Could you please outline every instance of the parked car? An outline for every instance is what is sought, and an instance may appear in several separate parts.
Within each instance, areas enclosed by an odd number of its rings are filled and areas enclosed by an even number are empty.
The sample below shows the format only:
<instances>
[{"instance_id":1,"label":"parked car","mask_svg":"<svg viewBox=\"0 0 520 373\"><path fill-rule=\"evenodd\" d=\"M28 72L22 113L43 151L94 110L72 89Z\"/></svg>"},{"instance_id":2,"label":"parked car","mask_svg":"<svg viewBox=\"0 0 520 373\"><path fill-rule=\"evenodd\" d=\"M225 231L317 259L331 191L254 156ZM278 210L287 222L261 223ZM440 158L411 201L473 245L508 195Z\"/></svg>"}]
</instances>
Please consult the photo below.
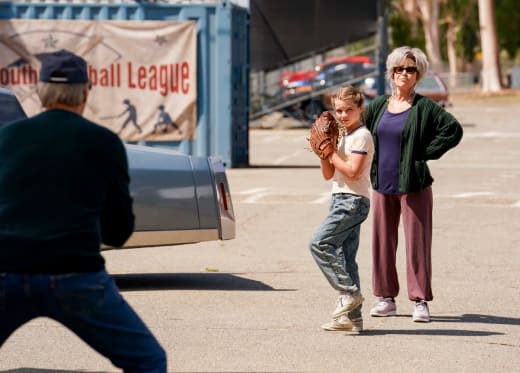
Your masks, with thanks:
<instances>
[{"instance_id":1,"label":"parked car","mask_svg":"<svg viewBox=\"0 0 520 373\"><path fill-rule=\"evenodd\" d=\"M229 186L224 165L219 157L201 157L191 156L174 150L138 145L125 144L127 152L131 182L130 189L134 202L134 212L136 219L136 226L133 234L125 244L125 247L139 247L182 244L216 240L226 240L235 238L235 218ZM27 117L16 97L12 92L4 88L0 88L0 125L14 125L16 121Z\"/></svg>"},{"instance_id":2,"label":"parked car","mask_svg":"<svg viewBox=\"0 0 520 373\"><path fill-rule=\"evenodd\" d=\"M282 94L281 95L283 99L290 99L312 91L313 89L316 73L314 70L307 70L309 71L286 72L281 75L281 84L280 82Z\"/></svg>"},{"instance_id":3,"label":"parked car","mask_svg":"<svg viewBox=\"0 0 520 373\"><path fill-rule=\"evenodd\" d=\"M335 87L347 82L354 84L362 84L365 75L375 71L375 68L369 56L344 56L328 58L324 63L318 65L312 70L306 70L294 72L283 72L280 80L281 94L277 96L282 100L298 100L294 102L283 111L287 114L301 120L306 120L313 122L323 111L327 106L327 102L330 98L330 92L326 89ZM358 78L358 82L354 81Z\"/></svg>"},{"instance_id":4,"label":"parked car","mask_svg":"<svg viewBox=\"0 0 520 373\"><path fill-rule=\"evenodd\" d=\"M317 66L316 67L317 74L315 80L315 89L322 89L339 85L349 81L353 81L353 84L361 84L363 76L375 71L375 67L368 56L350 56L348 57L338 57L329 59L322 64ZM355 82L356 78L360 78L358 82Z\"/></svg>"},{"instance_id":5,"label":"parked car","mask_svg":"<svg viewBox=\"0 0 520 373\"><path fill-rule=\"evenodd\" d=\"M294 72L283 72L280 79L280 86L284 93L282 96L286 99L302 93L307 93L313 90L326 88L349 81L375 71L375 68L369 56L346 56L342 57L333 57L328 59L323 63L318 65L312 70L305 70Z\"/></svg>"},{"instance_id":6,"label":"parked car","mask_svg":"<svg viewBox=\"0 0 520 373\"><path fill-rule=\"evenodd\" d=\"M447 85L444 81L437 73L429 72L417 83L416 92L431 99L437 103L443 108L451 106L449 99L449 90ZM366 85L364 89L364 93L368 102L376 97L377 93L377 80L370 78L365 80ZM390 88L387 83L385 92L390 94Z\"/></svg>"},{"instance_id":7,"label":"parked car","mask_svg":"<svg viewBox=\"0 0 520 373\"><path fill-rule=\"evenodd\" d=\"M417 93L428 97L437 103L443 108L451 106L451 102L449 100L449 90L447 85L443 79L437 74L433 73L428 73L424 78L420 80L416 88Z\"/></svg>"}]
</instances>

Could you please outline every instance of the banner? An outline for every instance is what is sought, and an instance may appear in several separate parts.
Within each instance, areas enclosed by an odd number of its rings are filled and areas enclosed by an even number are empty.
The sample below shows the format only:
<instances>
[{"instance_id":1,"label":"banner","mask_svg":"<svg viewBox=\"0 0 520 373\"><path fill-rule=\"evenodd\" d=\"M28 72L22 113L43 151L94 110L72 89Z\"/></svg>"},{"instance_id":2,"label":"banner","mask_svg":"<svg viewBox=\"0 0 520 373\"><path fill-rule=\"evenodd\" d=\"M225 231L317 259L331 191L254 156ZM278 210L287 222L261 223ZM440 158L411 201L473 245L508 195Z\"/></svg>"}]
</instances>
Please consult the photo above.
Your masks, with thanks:
<instances>
[{"instance_id":1,"label":"banner","mask_svg":"<svg viewBox=\"0 0 520 373\"><path fill-rule=\"evenodd\" d=\"M197 75L196 64L196 21L94 21L72 20L12 20L0 20L0 85L9 87L17 96L28 116L41 112L42 108L36 93L40 63L42 54L62 49L68 50L83 57L89 64L89 75L92 85L84 116L89 119L114 131L125 141L175 141L195 139L197 119L196 102Z\"/></svg>"}]
</instances>

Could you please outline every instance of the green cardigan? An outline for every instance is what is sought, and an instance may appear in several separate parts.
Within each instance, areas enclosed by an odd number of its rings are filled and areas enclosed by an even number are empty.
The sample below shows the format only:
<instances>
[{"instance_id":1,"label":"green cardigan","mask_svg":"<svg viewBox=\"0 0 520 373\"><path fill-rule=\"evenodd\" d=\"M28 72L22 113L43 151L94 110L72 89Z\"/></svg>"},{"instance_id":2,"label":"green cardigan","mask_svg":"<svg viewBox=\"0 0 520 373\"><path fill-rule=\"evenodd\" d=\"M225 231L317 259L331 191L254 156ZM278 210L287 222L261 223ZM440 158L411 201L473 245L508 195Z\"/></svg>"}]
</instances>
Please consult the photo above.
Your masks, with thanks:
<instances>
[{"instance_id":1,"label":"green cardigan","mask_svg":"<svg viewBox=\"0 0 520 373\"><path fill-rule=\"evenodd\" d=\"M454 117L429 98L417 94L413 103L402 133L400 166L399 191L405 193L421 191L432 184L433 180L426 161L438 159L450 149L456 146L461 140L463 133L462 126ZM374 100L367 106L365 114L366 125L373 135L375 148L375 152L371 169L371 179L373 188L378 189L378 153L379 149L377 131L380 120L388 104L389 95L384 95Z\"/></svg>"}]
</instances>

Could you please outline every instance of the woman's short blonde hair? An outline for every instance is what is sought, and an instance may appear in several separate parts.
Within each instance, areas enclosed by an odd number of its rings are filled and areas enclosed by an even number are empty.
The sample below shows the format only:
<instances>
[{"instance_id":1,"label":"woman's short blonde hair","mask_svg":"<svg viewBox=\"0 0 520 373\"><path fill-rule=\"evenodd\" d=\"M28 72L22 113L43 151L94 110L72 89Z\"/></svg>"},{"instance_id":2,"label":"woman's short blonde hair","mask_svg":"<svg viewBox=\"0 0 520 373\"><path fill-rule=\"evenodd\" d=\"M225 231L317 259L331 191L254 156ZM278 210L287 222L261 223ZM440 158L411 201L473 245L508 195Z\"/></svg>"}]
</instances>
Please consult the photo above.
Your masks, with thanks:
<instances>
[{"instance_id":1,"label":"woman's short blonde hair","mask_svg":"<svg viewBox=\"0 0 520 373\"><path fill-rule=\"evenodd\" d=\"M38 85L37 90L42 106L46 108L56 103L72 106L80 106L85 100L85 83L67 84L60 84L43 82L39 82Z\"/></svg>"},{"instance_id":2,"label":"woman's short blonde hair","mask_svg":"<svg viewBox=\"0 0 520 373\"><path fill-rule=\"evenodd\" d=\"M429 67L429 63L426 56L423 51L418 48L412 48L407 46L403 46L395 49L388 55L386 62L386 77L392 86L393 82L394 68L402 65L406 59L410 59L414 61L416 65L417 69L416 78L416 82L418 82L424 77L427 72Z\"/></svg>"}]
</instances>

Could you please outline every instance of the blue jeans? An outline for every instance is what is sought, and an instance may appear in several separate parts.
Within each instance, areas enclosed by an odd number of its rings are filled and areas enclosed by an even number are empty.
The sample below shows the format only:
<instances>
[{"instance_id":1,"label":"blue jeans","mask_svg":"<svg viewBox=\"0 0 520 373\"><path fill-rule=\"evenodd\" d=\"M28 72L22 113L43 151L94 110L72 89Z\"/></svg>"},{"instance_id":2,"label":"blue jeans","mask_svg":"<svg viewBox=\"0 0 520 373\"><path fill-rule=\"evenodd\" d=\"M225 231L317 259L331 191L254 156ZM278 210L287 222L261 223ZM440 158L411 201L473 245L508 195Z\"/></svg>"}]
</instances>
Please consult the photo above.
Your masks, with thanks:
<instances>
[{"instance_id":1,"label":"blue jeans","mask_svg":"<svg viewBox=\"0 0 520 373\"><path fill-rule=\"evenodd\" d=\"M0 347L14 331L25 323L37 317L48 317L61 323L72 331L95 350L106 357L116 366L127 372L163 373L167 370L166 353L140 318L123 298L111 277L104 271L89 273L54 274L32 274L0 273Z\"/></svg>"},{"instance_id":2,"label":"blue jeans","mask_svg":"<svg viewBox=\"0 0 520 373\"><path fill-rule=\"evenodd\" d=\"M359 245L360 230L361 224L367 218L370 207L370 200L364 196L342 193L340 194L333 194L329 212L324 221L313 235L310 242L310 251L322 272L333 288L342 292L357 292L361 290L356 257ZM361 316L361 305L349 314L350 319Z\"/></svg>"}]
</instances>

